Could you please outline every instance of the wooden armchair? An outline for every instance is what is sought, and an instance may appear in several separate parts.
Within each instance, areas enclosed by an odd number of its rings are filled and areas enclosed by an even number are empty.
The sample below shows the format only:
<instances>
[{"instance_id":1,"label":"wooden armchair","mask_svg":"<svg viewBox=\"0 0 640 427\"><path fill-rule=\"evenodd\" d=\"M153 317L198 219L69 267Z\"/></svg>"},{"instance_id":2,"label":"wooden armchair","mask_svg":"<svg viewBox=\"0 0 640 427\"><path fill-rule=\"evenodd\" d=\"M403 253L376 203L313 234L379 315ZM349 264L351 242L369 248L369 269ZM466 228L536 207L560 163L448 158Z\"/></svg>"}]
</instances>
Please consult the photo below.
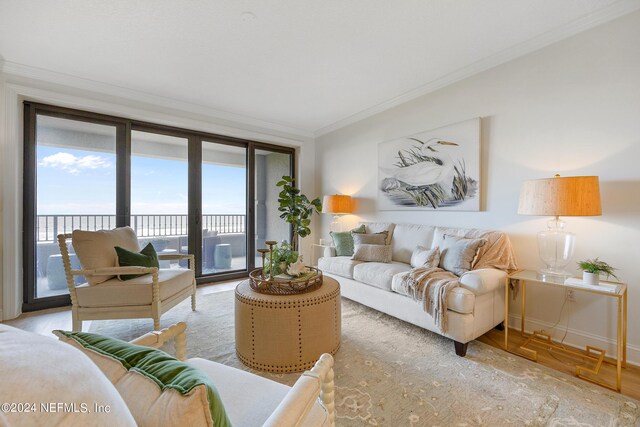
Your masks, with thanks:
<instances>
[{"instance_id":1,"label":"wooden armchair","mask_svg":"<svg viewBox=\"0 0 640 427\"><path fill-rule=\"evenodd\" d=\"M121 246L139 250L137 239L133 230L127 226L116 230L91 232L75 231L71 234L61 234L57 236L72 304L72 330L77 331L82 330L82 320L93 320L143 318L153 318L155 331L160 329L160 316L190 295L192 310L196 310L196 286L194 264L194 256L190 254L158 254L159 260L188 260L189 269L160 269L153 267L116 267L114 244ZM82 266L80 270L72 269L67 242L71 238L74 248ZM144 276L124 281L115 277L122 274L144 274ZM87 283L75 284L74 276L85 276ZM77 241L81 236L85 241Z\"/></svg>"},{"instance_id":2,"label":"wooden armchair","mask_svg":"<svg viewBox=\"0 0 640 427\"><path fill-rule=\"evenodd\" d=\"M176 352L176 357L205 372L215 383L231 422L236 427L259 425L266 427L335 426L335 404L333 358L330 354L322 354L312 369L303 373L292 387L288 387L257 375L208 360L196 358L186 360L186 323L181 322L159 331L152 331L130 342L134 344L157 348L173 340ZM275 399L264 399L268 395Z\"/></svg>"}]
</instances>

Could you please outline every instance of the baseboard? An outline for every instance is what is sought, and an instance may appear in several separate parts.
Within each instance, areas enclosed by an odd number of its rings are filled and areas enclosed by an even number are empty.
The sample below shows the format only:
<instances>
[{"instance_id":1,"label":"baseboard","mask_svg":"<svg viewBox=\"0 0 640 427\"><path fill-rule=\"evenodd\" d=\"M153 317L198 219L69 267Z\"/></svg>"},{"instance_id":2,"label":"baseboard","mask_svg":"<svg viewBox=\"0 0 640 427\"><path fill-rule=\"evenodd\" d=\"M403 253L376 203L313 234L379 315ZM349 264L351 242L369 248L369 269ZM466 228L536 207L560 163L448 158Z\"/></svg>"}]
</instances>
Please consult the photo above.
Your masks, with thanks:
<instances>
[{"instance_id":1,"label":"baseboard","mask_svg":"<svg viewBox=\"0 0 640 427\"><path fill-rule=\"evenodd\" d=\"M587 345L600 348L606 350L607 356L615 356L616 352L616 340L611 338L594 334L580 330L569 328L567 334L564 344L582 349ZM559 325L553 328L554 324L527 316L526 323L525 332L531 333L535 330L544 329L555 337L564 335L566 327ZM640 347L632 345L627 342L627 362L632 365L640 366ZM518 315L509 315L509 325L510 329L520 330L521 317Z\"/></svg>"}]
</instances>

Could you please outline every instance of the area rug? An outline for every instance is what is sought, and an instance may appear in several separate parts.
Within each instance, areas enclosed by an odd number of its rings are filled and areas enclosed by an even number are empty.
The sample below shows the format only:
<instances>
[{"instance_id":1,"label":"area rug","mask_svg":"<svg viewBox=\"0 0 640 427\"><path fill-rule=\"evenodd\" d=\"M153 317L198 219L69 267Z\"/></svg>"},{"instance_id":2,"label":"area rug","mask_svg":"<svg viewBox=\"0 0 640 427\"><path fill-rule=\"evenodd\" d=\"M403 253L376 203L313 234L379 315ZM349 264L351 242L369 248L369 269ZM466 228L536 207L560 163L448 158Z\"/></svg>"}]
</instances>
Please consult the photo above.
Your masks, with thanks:
<instances>
[{"instance_id":1,"label":"area rug","mask_svg":"<svg viewBox=\"0 0 640 427\"><path fill-rule=\"evenodd\" d=\"M635 426L640 422L640 402L476 341L470 343L466 359L456 356L450 340L343 298L342 345L335 358L337 425L342 426L586 426ZM235 355L234 338L234 292L228 291L199 296L197 312L191 312L188 299L161 317L163 328L181 320L188 323L188 357L201 357L249 371L289 385L294 383L300 374L270 374L253 370L243 365ZM91 323L90 331L130 340L152 329L152 320L99 320Z\"/></svg>"}]
</instances>

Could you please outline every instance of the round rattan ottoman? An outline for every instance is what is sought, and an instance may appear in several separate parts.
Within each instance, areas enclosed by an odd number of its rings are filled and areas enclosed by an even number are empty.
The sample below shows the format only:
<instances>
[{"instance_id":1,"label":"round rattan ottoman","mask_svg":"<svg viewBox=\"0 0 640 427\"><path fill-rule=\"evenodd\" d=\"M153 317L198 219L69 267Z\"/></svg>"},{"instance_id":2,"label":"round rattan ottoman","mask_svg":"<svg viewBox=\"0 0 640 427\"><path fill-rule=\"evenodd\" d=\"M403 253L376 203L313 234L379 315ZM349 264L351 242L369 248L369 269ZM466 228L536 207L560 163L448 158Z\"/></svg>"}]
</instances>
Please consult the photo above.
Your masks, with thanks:
<instances>
[{"instance_id":1,"label":"round rattan ottoman","mask_svg":"<svg viewBox=\"0 0 640 427\"><path fill-rule=\"evenodd\" d=\"M335 354L339 348L341 340L341 311L340 288L338 282L324 275L322 287L307 293L291 295L271 295L255 292L249 285L249 281L243 281L235 289L235 324L236 352L239 358L245 365L258 370L279 373L297 372L311 369L321 354L326 353Z\"/></svg>"}]
</instances>

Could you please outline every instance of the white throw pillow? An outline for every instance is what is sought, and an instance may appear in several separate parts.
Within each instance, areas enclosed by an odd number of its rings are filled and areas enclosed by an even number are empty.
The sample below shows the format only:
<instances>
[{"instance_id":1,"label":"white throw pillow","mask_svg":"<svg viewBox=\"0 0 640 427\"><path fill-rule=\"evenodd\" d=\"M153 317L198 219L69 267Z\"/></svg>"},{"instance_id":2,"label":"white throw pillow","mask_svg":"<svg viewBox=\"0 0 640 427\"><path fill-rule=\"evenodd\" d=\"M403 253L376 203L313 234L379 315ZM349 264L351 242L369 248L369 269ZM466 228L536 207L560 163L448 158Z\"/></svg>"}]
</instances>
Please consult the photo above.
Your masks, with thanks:
<instances>
[{"instance_id":1,"label":"white throw pillow","mask_svg":"<svg viewBox=\"0 0 640 427\"><path fill-rule=\"evenodd\" d=\"M114 386L95 364L82 352L53 338L24 331L0 324L0 403L11 402L22 405L22 411L4 411L0 416L0 425L17 427L28 426L94 426L99 427L124 426L135 426L136 424L127 406ZM35 409L31 406L25 408L25 403L36 404Z\"/></svg>"},{"instance_id":2,"label":"white throw pillow","mask_svg":"<svg viewBox=\"0 0 640 427\"><path fill-rule=\"evenodd\" d=\"M431 248L426 248L422 246L418 245L412 254L410 263L413 268L419 267L432 268L438 267L440 260L440 251L439 247Z\"/></svg>"}]
</instances>

